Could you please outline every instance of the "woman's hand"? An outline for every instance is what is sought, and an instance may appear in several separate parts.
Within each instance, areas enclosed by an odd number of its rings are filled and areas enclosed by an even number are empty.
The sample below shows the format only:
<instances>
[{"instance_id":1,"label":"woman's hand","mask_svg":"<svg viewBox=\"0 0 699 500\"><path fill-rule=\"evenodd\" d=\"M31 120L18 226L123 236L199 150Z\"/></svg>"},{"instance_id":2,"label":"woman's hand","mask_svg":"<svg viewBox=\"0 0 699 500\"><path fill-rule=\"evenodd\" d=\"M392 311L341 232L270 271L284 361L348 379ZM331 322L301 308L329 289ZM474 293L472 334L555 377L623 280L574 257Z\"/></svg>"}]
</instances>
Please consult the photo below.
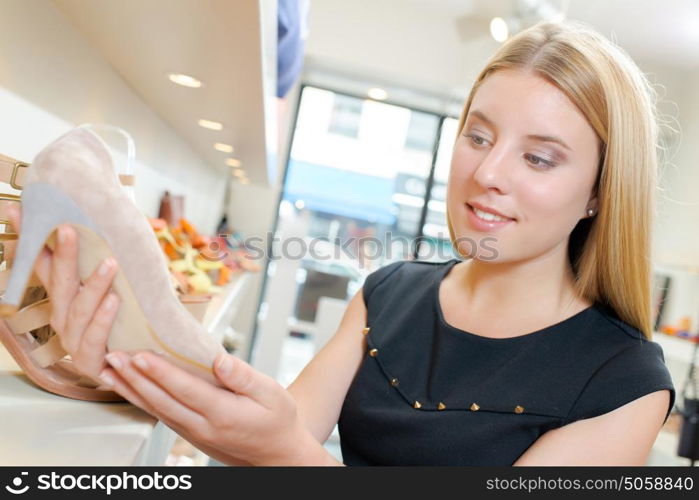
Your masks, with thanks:
<instances>
[{"instance_id":1,"label":"woman's hand","mask_svg":"<svg viewBox=\"0 0 699 500\"><path fill-rule=\"evenodd\" d=\"M255 370L244 361L227 354L220 354L214 365L214 373L225 388L220 388L175 366L154 353L141 352L131 356L123 352L110 352L106 358L112 368L104 371L103 378L113 380L115 390L134 404L155 416L210 456L224 463L236 465L340 465L307 430L300 419L295 401L288 391L271 378Z\"/></svg>"},{"instance_id":2,"label":"woman's hand","mask_svg":"<svg viewBox=\"0 0 699 500\"><path fill-rule=\"evenodd\" d=\"M78 237L74 229L67 224L58 228L58 238L53 251L44 247L36 262L35 271L50 297L52 305L50 323L78 371L102 382L102 387L113 389L131 402L159 419L210 456L224 463L235 465L339 465L301 423L293 397L273 379L256 371L245 362L229 355L221 355L216 361L214 372L225 388L217 387L169 363L164 359L150 352L138 353L133 357L121 352L107 353L107 340L118 309L118 296L109 290L117 270L116 260L108 258L82 284L78 274ZM20 232L21 212L12 208L9 216L16 233ZM107 368L107 359L113 368Z\"/></svg>"},{"instance_id":3,"label":"woman's hand","mask_svg":"<svg viewBox=\"0 0 699 500\"><path fill-rule=\"evenodd\" d=\"M53 251L45 247L39 255L35 267L35 271L41 283L47 291L51 301L50 325L58 334L62 347L71 356L75 369L100 384L98 376L106 366L105 359L107 339L117 312L119 301L117 295L109 290L117 270L117 262L112 258L105 259L91 275L82 283L78 275L78 239L76 231L68 225L58 227L56 244ZM16 207L10 207L8 216L16 233L21 233L21 210Z\"/></svg>"}]
</instances>

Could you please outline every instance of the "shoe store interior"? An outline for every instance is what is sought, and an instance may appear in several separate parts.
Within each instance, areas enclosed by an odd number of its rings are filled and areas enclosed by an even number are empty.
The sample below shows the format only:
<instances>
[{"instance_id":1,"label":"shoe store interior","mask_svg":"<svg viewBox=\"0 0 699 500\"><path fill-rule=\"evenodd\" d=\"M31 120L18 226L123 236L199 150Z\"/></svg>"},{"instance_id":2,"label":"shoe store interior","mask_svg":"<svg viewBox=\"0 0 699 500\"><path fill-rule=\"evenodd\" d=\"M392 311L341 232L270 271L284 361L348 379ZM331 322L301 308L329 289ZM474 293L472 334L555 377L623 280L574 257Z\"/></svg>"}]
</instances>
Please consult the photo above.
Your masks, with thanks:
<instances>
[{"instance_id":1,"label":"shoe store interior","mask_svg":"<svg viewBox=\"0 0 699 500\"><path fill-rule=\"evenodd\" d=\"M102 355L108 351L155 350L211 364L217 351L246 362L255 371L251 384L276 383L275 394L285 392L335 334L369 275L398 261L423 261L437 265L462 257L452 243L447 213L450 173L464 105L479 74L503 44L538 22L582 22L623 49L647 78L656 95L659 153L649 292L652 341L659 346L675 391L670 412L642 457L646 466L687 466L699 459L699 201L699 3L692 0L41 0L0 0L0 221L5 229L0 235L0 399L4 423L0 435L0 465L235 466L235 453L215 452L124 395L120 383L87 375L92 364L70 339L98 336L100 309L81 323L80 308L96 307L85 293L101 286L92 271L108 254L118 264L113 287L120 299L113 326L105 328L100 367L120 368ZM331 426L317 434L319 447L341 464L345 447L338 418L344 393L332 401ZM67 258L64 234L52 231L67 222L79 233L79 253L71 277L56 264ZM507 414L478 401L463 417L512 419L527 415L527 402ZM478 198L512 208L503 182ZM305 373L319 387L332 365L327 363ZM348 440L355 437L348 407L341 409ZM407 388L395 379L370 394ZM77 278L70 299L57 283ZM396 426L396 438L409 439L410 427ZM8 211L21 206L22 228ZM420 464L420 456L401 456L402 463ZM326 403L303 401L305 413ZM362 401L356 390L344 405ZM414 401L404 411L418 411L422 403Z\"/></svg>"}]
</instances>

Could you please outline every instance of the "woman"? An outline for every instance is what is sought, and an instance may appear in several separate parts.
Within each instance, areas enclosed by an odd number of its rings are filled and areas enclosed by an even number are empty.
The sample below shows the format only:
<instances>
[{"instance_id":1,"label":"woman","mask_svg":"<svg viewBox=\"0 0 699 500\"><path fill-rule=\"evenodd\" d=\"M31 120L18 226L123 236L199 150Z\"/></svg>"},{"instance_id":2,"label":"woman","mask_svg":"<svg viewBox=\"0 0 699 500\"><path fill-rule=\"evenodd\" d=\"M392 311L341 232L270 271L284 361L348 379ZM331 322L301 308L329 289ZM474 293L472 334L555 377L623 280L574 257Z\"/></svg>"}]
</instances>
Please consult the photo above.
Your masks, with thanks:
<instances>
[{"instance_id":1,"label":"woman","mask_svg":"<svg viewBox=\"0 0 699 500\"><path fill-rule=\"evenodd\" d=\"M80 287L76 275L76 234L68 227L61 228L55 253L42 256L36 271L49 290L54 306L52 325L80 367L161 420L211 456L228 464L339 464L321 445L339 421L345 464L504 465L642 465L674 402L675 393L658 344L650 342L650 234L656 167L656 129L651 93L642 74L624 53L595 33L573 24L539 24L506 42L478 77L464 108L454 149L448 189L448 220L453 244L466 259L443 263L397 262L373 272L350 302L336 334L286 390L242 361L222 355L215 364L215 373L228 390L217 388L174 367L151 353L109 353L104 363L105 343L116 309L107 292L117 266L110 261L104 274L95 273Z\"/></svg>"}]
</instances>

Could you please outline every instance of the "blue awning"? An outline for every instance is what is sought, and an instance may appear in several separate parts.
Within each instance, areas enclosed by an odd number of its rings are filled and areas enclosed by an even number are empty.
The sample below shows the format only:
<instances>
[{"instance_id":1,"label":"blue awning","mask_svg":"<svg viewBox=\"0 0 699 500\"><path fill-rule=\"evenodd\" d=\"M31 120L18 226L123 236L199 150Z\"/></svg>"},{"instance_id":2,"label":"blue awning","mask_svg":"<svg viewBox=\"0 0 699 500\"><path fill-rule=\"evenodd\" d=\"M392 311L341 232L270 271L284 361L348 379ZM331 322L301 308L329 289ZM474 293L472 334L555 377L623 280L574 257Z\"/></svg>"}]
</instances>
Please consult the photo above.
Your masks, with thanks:
<instances>
[{"instance_id":1,"label":"blue awning","mask_svg":"<svg viewBox=\"0 0 699 500\"><path fill-rule=\"evenodd\" d=\"M395 208L391 198L395 188L393 179L382 178L345 170L302 162L291 159L288 168L285 188L284 199L291 201L302 200L308 209L389 225L393 225L395 221Z\"/></svg>"}]
</instances>

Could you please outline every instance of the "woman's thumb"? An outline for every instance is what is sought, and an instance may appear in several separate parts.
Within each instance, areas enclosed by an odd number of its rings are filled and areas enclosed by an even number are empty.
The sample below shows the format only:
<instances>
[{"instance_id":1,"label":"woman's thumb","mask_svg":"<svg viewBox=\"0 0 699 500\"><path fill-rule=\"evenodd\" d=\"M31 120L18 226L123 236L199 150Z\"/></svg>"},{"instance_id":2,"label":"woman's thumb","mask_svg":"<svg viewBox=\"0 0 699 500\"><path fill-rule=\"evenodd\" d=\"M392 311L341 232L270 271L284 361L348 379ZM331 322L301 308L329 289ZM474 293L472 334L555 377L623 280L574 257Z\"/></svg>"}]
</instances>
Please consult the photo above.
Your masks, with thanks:
<instances>
[{"instance_id":1,"label":"woman's thumb","mask_svg":"<svg viewBox=\"0 0 699 500\"><path fill-rule=\"evenodd\" d=\"M246 362L227 353L222 353L216 359L214 363L214 371L216 376L226 388L238 394L247 396L255 400L264 406L272 408L279 395L280 391L284 390L274 379L256 370Z\"/></svg>"}]
</instances>

